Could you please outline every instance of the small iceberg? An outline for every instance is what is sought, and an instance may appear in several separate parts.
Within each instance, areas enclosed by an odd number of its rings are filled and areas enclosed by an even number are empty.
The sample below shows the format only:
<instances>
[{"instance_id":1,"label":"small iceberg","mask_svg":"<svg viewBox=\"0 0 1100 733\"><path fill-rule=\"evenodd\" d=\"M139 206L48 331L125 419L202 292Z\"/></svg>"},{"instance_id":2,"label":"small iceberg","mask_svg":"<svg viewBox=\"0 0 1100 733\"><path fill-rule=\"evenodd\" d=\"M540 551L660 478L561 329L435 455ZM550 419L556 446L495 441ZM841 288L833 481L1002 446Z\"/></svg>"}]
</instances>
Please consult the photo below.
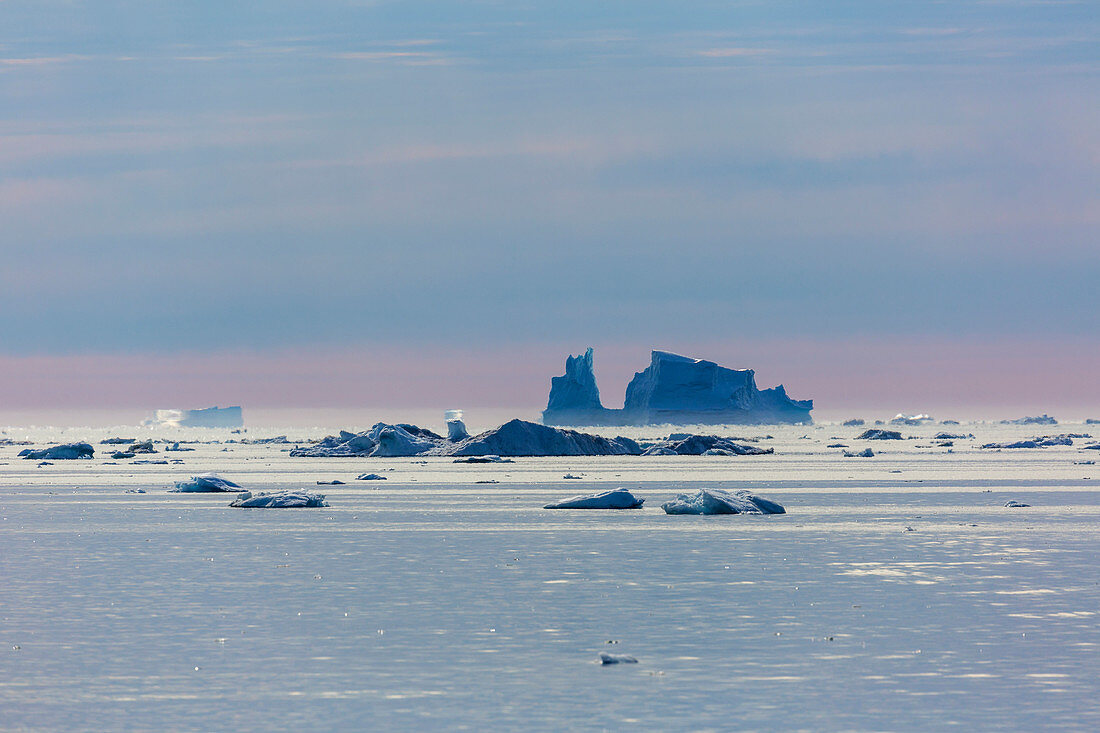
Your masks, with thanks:
<instances>
[{"instance_id":1,"label":"small iceberg","mask_svg":"<svg viewBox=\"0 0 1100 733\"><path fill-rule=\"evenodd\" d=\"M843 453L844 457L854 457L869 458L874 456L873 450L870 448L865 448L864 450L856 452L844 450Z\"/></svg>"},{"instance_id":2,"label":"small iceberg","mask_svg":"<svg viewBox=\"0 0 1100 733\"><path fill-rule=\"evenodd\" d=\"M316 485L343 485L346 483L337 479L328 481L319 481L321 480L316 481Z\"/></svg>"},{"instance_id":3,"label":"small iceberg","mask_svg":"<svg viewBox=\"0 0 1100 733\"><path fill-rule=\"evenodd\" d=\"M673 500L661 505L666 514L675 515L685 514L690 515L746 514L785 514L785 508L779 504L752 494L743 490L732 492L719 489L702 489L694 494L680 494Z\"/></svg>"},{"instance_id":4,"label":"small iceberg","mask_svg":"<svg viewBox=\"0 0 1100 733\"><path fill-rule=\"evenodd\" d=\"M639 662L635 657L623 654L613 654L605 652L600 652L598 656L598 660L601 665L630 664L635 664Z\"/></svg>"},{"instance_id":5,"label":"small iceberg","mask_svg":"<svg viewBox=\"0 0 1100 733\"><path fill-rule=\"evenodd\" d=\"M903 439L902 435L897 431L882 429L877 429L873 428L865 431L859 435L856 439L865 440L899 440Z\"/></svg>"},{"instance_id":6,"label":"small iceberg","mask_svg":"<svg viewBox=\"0 0 1100 733\"><path fill-rule=\"evenodd\" d=\"M208 473L195 476L188 480L176 482L175 487L169 491L173 493L194 493L227 492L238 491L243 487L214 473Z\"/></svg>"},{"instance_id":7,"label":"small iceberg","mask_svg":"<svg viewBox=\"0 0 1100 733\"><path fill-rule=\"evenodd\" d=\"M366 474L361 474L357 476L356 480L387 480L387 477L376 473L368 473Z\"/></svg>"},{"instance_id":8,"label":"small iceberg","mask_svg":"<svg viewBox=\"0 0 1100 733\"><path fill-rule=\"evenodd\" d=\"M254 494L248 490L237 494L237 498L228 506L240 508L312 508L329 506L325 500L324 495L304 490L286 490L275 492L258 492Z\"/></svg>"},{"instance_id":9,"label":"small iceberg","mask_svg":"<svg viewBox=\"0 0 1100 733\"><path fill-rule=\"evenodd\" d=\"M613 490L592 494L575 496L556 503L545 505L543 509L629 509L640 508L646 500L635 497L628 489L618 488Z\"/></svg>"},{"instance_id":10,"label":"small iceberg","mask_svg":"<svg viewBox=\"0 0 1100 733\"><path fill-rule=\"evenodd\" d=\"M25 449L17 454L25 459L46 460L91 459L94 455L94 449L89 443L76 443L57 445L38 450Z\"/></svg>"},{"instance_id":11,"label":"small iceberg","mask_svg":"<svg viewBox=\"0 0 1100 733\"><path fill-rule=\"evenodd\" d=\"M1028 508L1032 505L1013 500L1010 500L1004 504L1004 507L1009 508Z\"/></svg>"},{"instance_id":12,"label":"small iceberg","mask_svg":"<svg viewBox=\"0 0 1100 733\"><path fill-rule=\"evenodd\" d=\"M457 458L452 462L457 463L483 464L486 463L513 463L514 461L510 459L505 459L498 455L483 455L481 456L472 456L461 458Z\"/></svg>"}]
</instances>

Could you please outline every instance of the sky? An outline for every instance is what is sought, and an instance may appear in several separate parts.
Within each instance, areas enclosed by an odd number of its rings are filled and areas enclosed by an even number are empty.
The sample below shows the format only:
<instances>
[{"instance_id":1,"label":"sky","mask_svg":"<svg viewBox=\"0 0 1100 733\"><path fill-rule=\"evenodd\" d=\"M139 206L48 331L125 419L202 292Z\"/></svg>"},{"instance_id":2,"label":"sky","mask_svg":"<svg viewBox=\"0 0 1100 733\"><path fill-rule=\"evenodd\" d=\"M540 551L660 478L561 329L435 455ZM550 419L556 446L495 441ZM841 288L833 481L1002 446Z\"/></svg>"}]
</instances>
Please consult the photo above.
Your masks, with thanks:
<instances>
[{"instance_id":1,"label":"sky","mask_svg":"<svg viewBox=\"0 0 1100 733\"><path fill-rule=\"evenodd\" d=\"M761 387L784 382L792 396L817 398L819 407L926 404L1100 406L1100 41L1100 15L1095 2L968 1L732 2L483 2L0 0L0 370L0 407L133 406L404 404L541 405L566 356L594 345L602 391L611 406L655 347L756 369Z\"/></svg>"}]
</instances>

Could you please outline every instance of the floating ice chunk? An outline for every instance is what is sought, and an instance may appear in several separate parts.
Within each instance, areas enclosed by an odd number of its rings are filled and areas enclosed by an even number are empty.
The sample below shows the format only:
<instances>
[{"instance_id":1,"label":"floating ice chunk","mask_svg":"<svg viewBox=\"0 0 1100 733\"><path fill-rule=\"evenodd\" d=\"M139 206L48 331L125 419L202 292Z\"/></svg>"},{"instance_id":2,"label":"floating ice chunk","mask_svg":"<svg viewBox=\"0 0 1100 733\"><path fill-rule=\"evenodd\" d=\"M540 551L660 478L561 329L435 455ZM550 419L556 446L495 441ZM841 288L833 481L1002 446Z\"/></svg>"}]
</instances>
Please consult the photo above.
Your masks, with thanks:
<instances>
[{"instance_id":1,"label":"floating ice chunk","mask_svg":"<svg viewBox=\"0 0 1100 733\"><path fill-rule=\"evenodd\" d=\"M136 442L129 446L125 451L132 453L151 454L158 453L154 446L152 440L141 442Z\"/></svg>"},{"instance_id":2,"label":"floating ice chunk","mask_svg":"<svg viewBox=\"0 0 1100 733\"><path fill-rule=\"evenodd\" d=\"M852 451L843 451L844 457L861 457L865 458L874 457L874 454L871 448L865 448L864 450L856 452Z\"/></svg>"},{"instance_id":3,"label":"floating ice chunk","mask_svg":"<svg viewBox=\"0 0 1100 733\"><path fill-rule=\"evenodd\" d=\"M717 514L785 514L785 509L781 505L754 495L744 490L732 492L719 489L702 489L694 494L680 494L673 500L661 505L666 514L712 515Z\"/></svg>"},{"instance_id":4,"label":"floating ice chunk","mask_svg":"<svg viewBox=\"0 0 1100 733\"><path fill-rule=\"evenodd\" d=\"M1014 500L1010 500L1004 504L1004 507L1009 508L1027 508L1031 506L1031 505Z\"/></svg>"},{"instance_id":5,"label":"floating ice chunk","mask_svg":"<svg viewBox=\"0 0 1100 733\"><path fill-rule=\"evenodd\" d=\"M598 656L598 660L601 665L630 664L635 664L639 662L635 657L623 654L613 654L605 652L600 652Z\"/></svg>"},{"instance_id":6,"label":"floating ice chunk","mask_svg":"<svg viewBox=\"0 0 1100 733\"><path fill-rule=\"evenodd\" d=\"M286 490L275 492L258 492L254 494L249 491L240 492L230 506L241 508L311 508L328 506L324 495L302 490Z\"/></svg>"},{"instance_id":7,"label":"floating ice chunk","mask_svg":"<svg viewBox=\"0 0 1100 733\"><path fill-rule=\"evenodd\" d=\"M208 473L195 476L188 480L176 482L175 487L169 492L178 493L223 492L231 492L241 490L241 486L214 473Z\"/></svg>"},{"instance_id":8,"label":"floating ice chunk","mask_svg":"<svg viewBox=\"0 0 1100 733\"><path fill-rule=\"evenodd\" d=\"M486 455L482 456L470 456L461 458L457 458L452 462L457 463L479 464L490 463L513 463L513 460L504 458L498 455Z\"/></svg>"},{"instance_id":9,"label":"floating ice chunk","mask_svg":"<svg viewBox=\"0 0 1100 733\"><path fill-rule=\"evenodd\" d=\"M984 449L1025 449L1040 448L1058 446L1073 446L1072 436L1063 434L1055 436L1044 436L1026 439L1010 443L990 443L980 446Z\"/></svg>"},{"instance_id":10,"label":"floating ice chunk","mask_svg":"<svg viewBox=\"0 0 1100 733\"><path fill-rule=\"evenodd\" d=\"M622 488L593 494L576 496L544 506L545 509L627 509L640 508L645 500L637 498L629 490Z\"/></svg>"},{"instance_id":11,"label":"floating ice chunk","mask_svg":"<svg viewBox=\"0 0 1100 733\"><path fill-rule=\"evenodd\" d=\"M865 419L855 418L857 419L850 419L843 422L842 425L848 427L865 426Z\"/></svg>"},{"instance_id":12,"label":"floating ice chunk","mask_svg":"<svg viewBox=\"0 0 1100 733\"><path fill-rule=\"evenodd\" d=\"M903 439L901 433L896 431L881 429L876 429L872 428L865 431L859 435L856 439L867 440L899 440Z\"/></svg>"},{"instance_id":13,"label":"floating ice chunk","mask_svg":"<svg viewBox=\"0 0 1100 733\"><path fill-rule=\"evenodd\" d=\"M100 441L100 445L128 445L137 442L137 438L132 438L112 437Z\"/></svg>"},{"instance_id":14,"label":"floating ice chunk","mask_svg":"<svg viewBox=\"0 0 1100 733\"><path fill-rule=\"evenodd\" d=\"M564 474L562 478L566 480L579 480L583 478L582 476L569 473Z\"/></svg>"},{"instance_id":15,"label":"floating ice chunk","mask_svg":"<svg viewBox=\"0 0 1100 733\"><path fill-rule=\"evenodd\" d=\"M316 484L319 485L344 485L345 482L335 479L330 481L317 481Z\"/></svg>"},{"instance_id":16,"label":"floating ice chunk","mask_svg":"<svg viewBox=\"0 0 1100 733\"><path fill-rule=\"evenodd\" d=\"M387 480L387 477L376 473L369 473L365 474L360 474L356 480Z\"/></svg>"},{"instance_id":17,"label":"floating ice chunk","mask_svg":"<svg viewBox=\"0 0 1100 733\"><path fill-rule=\"evenodd\" d=\"M135 454L133 452L125 451L114 451L110 456L111 458L116 460L125 459L130 459L135 457Z\"/></svg>"},{"instance_id":18,"label":"floating ice chunk","mask_svg":"<svg viewBox=\"0 0 1100 733\"><path fill-rule=\"evenodd\" d=\"M189 447L181 447L180 442L175 442L165 448L165 451L172 452L182 452L193 451L196 449Z\"/></svg>"},{"instance_id":19,"label":"floating ice chunk","mask_svg":"<svg viewBox=\"0 0 1100 733\"><path fill-rule=\"evenodd\" d=\"M94 455L94 448L88 443L80 442L51 446L40 450L26 449L20 451L18 455L24 459L47 460L91 459Z\"/></svg>"}]
</instances>

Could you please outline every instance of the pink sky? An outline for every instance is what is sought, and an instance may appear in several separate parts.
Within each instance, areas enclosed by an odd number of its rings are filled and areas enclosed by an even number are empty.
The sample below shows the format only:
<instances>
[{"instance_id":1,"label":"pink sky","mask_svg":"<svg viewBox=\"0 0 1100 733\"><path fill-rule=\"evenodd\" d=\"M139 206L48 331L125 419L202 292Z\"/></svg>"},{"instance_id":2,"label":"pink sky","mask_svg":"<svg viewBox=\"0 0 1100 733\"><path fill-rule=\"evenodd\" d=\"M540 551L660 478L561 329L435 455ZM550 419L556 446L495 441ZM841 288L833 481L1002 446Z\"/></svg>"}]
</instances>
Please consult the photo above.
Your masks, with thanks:
<instances>
[{"instance_id":1,"label":"pink sky","mask_svg":"<svg viewBox=\"0 0 1100 733\"><path fill-rule=\"evenodd\" d=\"M510 347L380 347L343 350L321 348L262 352L0 357L0 418L5 411L70 408L142 409L237 404L253 408L309 407L322 408L349 407L470 408L476 407L543 408L552 376L562 373L566 353L579 353L587 344L564 345L530 344ZM783 383L794 398L815 398L819 420L838 417L845 412L932 411L941 418L953 411L974 417L1000 417L1024 411L1063 411L1066 418L1100 416L1100 381L1096 377L1100 344L1083 341L875 340L827 341L810 340L658 344L654 347L714 360L726 366L755 368L761 389ZM648 347L595 343L597 378L605 406L620 407L629 377L648 364Z\"/></svg>"}]
</instances>

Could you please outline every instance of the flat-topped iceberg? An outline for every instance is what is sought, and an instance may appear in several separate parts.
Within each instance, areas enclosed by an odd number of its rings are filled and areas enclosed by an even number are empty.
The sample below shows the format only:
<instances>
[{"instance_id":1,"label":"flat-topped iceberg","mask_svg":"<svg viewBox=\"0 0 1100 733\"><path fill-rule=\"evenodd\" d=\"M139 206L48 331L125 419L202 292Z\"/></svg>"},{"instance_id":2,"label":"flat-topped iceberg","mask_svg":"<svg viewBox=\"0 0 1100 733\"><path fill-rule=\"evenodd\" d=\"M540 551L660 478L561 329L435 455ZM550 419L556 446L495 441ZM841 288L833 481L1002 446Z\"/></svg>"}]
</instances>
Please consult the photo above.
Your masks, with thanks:
<instances>
[{"instance_id":1,"label":"flat-topped iceberg","mask_svg":"<svg viewBox=\"0 0 1100 733\"><path fill-rule=\"evenodd\" d=\"M168 491L176 493L236 492L243 488L238 484L222 477L215 473L208 473L194 476L187 480L176 482L174 488Z\"/></svg>"},{"instance_id":2,"label":"flat-topped iceberg","mask_svg":"<svg viewBox=\"0 0 1100 733\"><path fill-rule=\"evenodd\" d=\"M236 498L229 506L241 508L306 508L325 507L329 506L325 500L325 495L304 490L285 490L276 492L260 492L254 493L247 491L239 493Z\"/></svg>"},{"instance_id":3,"label":"flat-topped iceberg","mask_svg":"<svg viewBox=\"0 0 1100 733\"><path fill-rule=\"evenodd\" d=\"M785 514L785 508L779 504L742 490L732 492L719 489L702 489L694 494L680 494L674 499L661 506L668 515L682 515L753 514L757 515L770 514Z\"/></svg>"},{"instance_id":4,"label":"flat-topped iceberg","mask_svg":"<svg viewBox=\"0 0 1100 733\"><path fill-rule=\"evenodd\" d=\"M629 509L640 508L646 500L635 497L629 490L621 488L593 494L576 496L543 506L546 509Z\"/></svg>"},{"instance_id":5,"label":"flat-topped iceberg","mask_svg":"<svg viewBox=\"0 0 1100 733\"><path fill-rule=\"evenodd\" d=\"M590 347L584 355L567 357L565 374L551 379L551 389L543 420L546 425L606 425L709 424L811 423L812 400L794 400L788 397L783 386L762 390L757 388L753 370L721 367L714 362L686 357L662 351L652 351L650 366L636 374L628 386L623 409L614 409L602 407L593 372L593 352Z\"/></svg>"},{"instance_id":6,"label":"flat-topped iceberg","mask_svg":"<svg viewBox=\"0 0 1100 733\"><path fill-rule=\"evenodd\" d=\"M1057 425L1058 423L1056 419L1044 413L1042 416L1030 416L1009 420L1002 420L1001 424L1032 425Z\"/></svg>"},{"instance_id":7,"label":"flat-topped iceberg","mask_svg":"<svg viewBox=\"0 0 1100 733\"><path fill-rule=\"evenodd\" d=\"M243 428L243 414L241 406L234 406L222 408L215 406L201 409L159 409L155 411L153 418L146 420L144 424L160 427L193 427L216 428Z\"/></svg>"},{"instance_id":8,"label":"flat-topped iceberg","mask_svg":"<svg viewBox=\"0 0 1100 733\"><path fill-rule=\"evenodd\" d=\"M1072 446L1074 434L1064 435L1035 437L1013 442L991 443L984 444L980 447L984 449L1029 449L1059 446Z\"/></svg>"},{"instance_id":9,"label":"flat-topped iceberg","mask_svg":"<svg viewBox=\"0 0 1100 733\"><path fill-rule=\"evenodd\" d=\"M52 446L42 449L25 449L19 452L19 456L25 459L42 460L57 460L90 459L94 457L94 449L92 445L84 442L72 443Z\"/></svg>"}]
</instances>

